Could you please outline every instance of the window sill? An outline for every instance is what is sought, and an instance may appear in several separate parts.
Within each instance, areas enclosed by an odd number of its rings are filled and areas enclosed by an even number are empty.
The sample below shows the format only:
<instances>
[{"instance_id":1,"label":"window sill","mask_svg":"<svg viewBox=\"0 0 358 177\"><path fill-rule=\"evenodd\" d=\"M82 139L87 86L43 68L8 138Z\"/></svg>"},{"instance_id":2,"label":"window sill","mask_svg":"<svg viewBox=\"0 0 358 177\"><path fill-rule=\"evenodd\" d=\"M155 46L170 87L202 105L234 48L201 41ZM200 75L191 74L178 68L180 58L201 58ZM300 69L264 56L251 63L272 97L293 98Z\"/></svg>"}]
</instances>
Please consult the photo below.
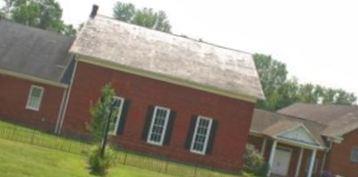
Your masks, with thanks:
<instances>
[{"instance_id":1,"label":"window sill","mask_svg":"<svg viewBox=\"0 0 358 177\"><path fill-rule=\"evenodd\" d=\"M194 150L190 150L191 153L204 156L205 154L206 156L205 152L197 151Z\"/></svg>"},{"instance_id":2,"label":"window sill","mask_svg":"<svg viewBox=\"0 0 358 177\"><path fill-rule=\"evenodd\" d=\"M39 111L39 108L27 107L25 109L33 111Z\"/></svg>"},{"instance_id":3,"label":"window sill","mask_svg":"<svg viewBox=\"0 0 358 177\"><path fill-rule=\"evenodd\" d=\"M161 143L154 142L150 141L146 141L147 144L156 146L161 147L164 145Z\"/></svg>"}]
</instances>

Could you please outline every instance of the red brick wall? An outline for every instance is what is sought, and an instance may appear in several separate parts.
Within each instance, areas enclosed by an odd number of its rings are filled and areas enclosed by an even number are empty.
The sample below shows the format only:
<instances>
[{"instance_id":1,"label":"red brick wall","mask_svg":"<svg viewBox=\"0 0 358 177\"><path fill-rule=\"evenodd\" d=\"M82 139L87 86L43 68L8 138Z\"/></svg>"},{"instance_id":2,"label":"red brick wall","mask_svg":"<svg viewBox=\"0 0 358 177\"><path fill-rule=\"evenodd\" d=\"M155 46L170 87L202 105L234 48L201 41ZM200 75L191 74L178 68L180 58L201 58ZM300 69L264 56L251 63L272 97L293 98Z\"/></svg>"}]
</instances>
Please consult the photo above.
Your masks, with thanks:
<instances>
[{"instance_id":1,"label":"red brick wall","mask_svg":"<svg viewBox=\"0 0 358 177\"><path fill-rule=\"evenodd\" d=\"M63 88L52 86L18 78L0 74L0 119L5 120L24 125L34 128L39 128L46 131L54 131L55 126L59 111L63 95L65 89ZM26 105L30 88L32 84L40 86L44 88L44 93L39 111L35 111L26 109Z\"/></svg>"},{"instance_id":2,"label":"red brick wall","mask_svg":"<svg viewBox=\"0 0 358 177\"><path fill-rule=\"evenodd\" d=\"M96 102L100 95L100 91L104 84L111 82L113 87L116 89L117 94L131 101L123 134L114 138L117 141L125 148L162 156L175 160L183 161L191 163L199 163L206 166L221 168L228 170L239 170L242 166L242 156L244 151L253 112L254 104L197 90L147 78L79 62L72 89L64 126L64 132L67 133L79 131L85 133L86 127L90 121L89 108L92 104ZM168 107L177 113L171 138L170 144L162 147L153 146L146 143L141 138L148 106L157 105ZM203 156L194 154L185 149L184 146L190 124L190 120L193 115L201 115L211 117L218 120L218 128L216 132L215 143L212 154Z\"/></svg>"},{"instance_id":3,"label":"red brick wall","mask_svg":"<svg viewBox=\"0 0 358 177\"><path fill-rule=\"evenodd\" d=\"M332 150L331 150L329 154L329 158L327 164L327 169L328 169L335 174L337 174L341 175L345 177L357 177L358 175L358 163L355 163L351 162L351 152L353 147L358 147L358 130L356 130L350 133L349 133L344 136L344 140L339 144L333 144Z\"/></svg>"}]
</instances>

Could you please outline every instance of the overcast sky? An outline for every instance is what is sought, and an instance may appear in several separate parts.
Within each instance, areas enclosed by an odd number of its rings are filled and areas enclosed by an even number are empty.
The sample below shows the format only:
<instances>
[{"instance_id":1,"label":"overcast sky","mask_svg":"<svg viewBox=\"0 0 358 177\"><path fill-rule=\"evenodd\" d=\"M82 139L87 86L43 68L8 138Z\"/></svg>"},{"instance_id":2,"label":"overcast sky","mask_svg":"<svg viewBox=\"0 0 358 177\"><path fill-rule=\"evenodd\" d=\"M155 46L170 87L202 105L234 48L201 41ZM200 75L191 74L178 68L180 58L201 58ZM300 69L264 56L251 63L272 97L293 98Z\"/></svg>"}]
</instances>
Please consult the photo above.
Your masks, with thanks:
<instances>
[{"instance_id":1,"label":"overcast sky","mask_svg":"<svg viewBox=\"0 0 358 177\"><path fill-rule=\"evenodd\" d=\"M249 52L269 54L275 58L287 64L290 74L297 77L301 83L311 82L330 87L339 88L358 94L358 2L345 0L235 0L137 0L124 0L121 2L132 2L138 7L151 7L157 10L164 10L168 16L174 33L186 35L195 38L201 38L206 41ZM59 0L63 9L63 18L67 23L78 24L87 20L92 4L97 3L100 7L98 13L112 17L112 9L116 0Z\"/></svg>"}]
</instances>

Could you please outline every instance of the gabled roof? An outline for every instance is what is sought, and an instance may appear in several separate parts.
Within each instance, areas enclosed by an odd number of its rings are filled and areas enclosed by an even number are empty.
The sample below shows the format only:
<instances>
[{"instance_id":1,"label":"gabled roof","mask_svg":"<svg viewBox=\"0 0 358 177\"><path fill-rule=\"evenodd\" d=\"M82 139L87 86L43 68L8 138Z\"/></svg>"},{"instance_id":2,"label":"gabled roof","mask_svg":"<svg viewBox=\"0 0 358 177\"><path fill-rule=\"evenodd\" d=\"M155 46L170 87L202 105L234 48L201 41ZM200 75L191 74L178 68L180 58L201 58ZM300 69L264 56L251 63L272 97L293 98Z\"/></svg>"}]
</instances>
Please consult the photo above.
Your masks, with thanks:
<instances>
[{"instance_id":1,"label":"gabled roof","mask_svg":"<svg viewBox=\"0 0 358 177\"><path fill-rule=\"evenodd\" d=\"M251 132L272 137L277 137L290 130L293 130L298 127L304 127L309 133L319 146L325 147L324 139L322 137L322 132L325 130L326 126L313 121L302 119L295 117L279 114L280 113L271 112L259 109L254 110L253 118L251 124Z\"/></svg>"},{"instance_id":2,"label":"gabled roof","mask_svg":"<svg viewBox=\"0 0 358 177\"><path fill-rule=\"evenodd\" d=\"M66 83L67 81L63 76L72 58L69 54L68 50L74 38L64 36L56 33L26 26L4 20L0 20L0 70L2 70L17 73L59 83Z\"/></svg>"},{"instance_id":3,"label":"gabled roof","mask_svg":"<svg viewBox=\"0 0 358 177\"><path fill-rule=\"evenodd\" d=\"M329 121L329 126L324 130L323 134L329 136L342 136L350 132L358 129L358 110L354 112L350 112L342 116L337 119L330 122Z\"/></svg>"},{"instance_id":4,"label":"gabled roof","mask_svg":"<svg viewBox=\"0 0 358 177\"><path fill-rule=\"evenodd\" d=\"M202 87L210 88L234 94L247 96L254 99L264 99L264 96L252 56L248 53L216 46L174 35L153 30L97 15L94 19L90 19L82 29L70 50L73 53L83 56L88 60L92 59L96 59L101 63L108 63L108 65L116 65L117 68L128 68L147 73L142 75L164 76L170 78L166 81L174 81L190 83Z\"/></svg>"},{"instance_id":5,"label":"gabled roof","mask_svg":"<svg viewBox=\"0 0 358 177\"><path fill-rule=\"evenodd\" d=\"M358 129L358 106L352 105L340 105L326 104L328 105L313 104L297 103L282 109L278 111L279 113L291 116L299 117L303 119L314 121L324 125L327 127L322 134L328 136L339 137L354 130Z\"/></svg>"}]
</instances>

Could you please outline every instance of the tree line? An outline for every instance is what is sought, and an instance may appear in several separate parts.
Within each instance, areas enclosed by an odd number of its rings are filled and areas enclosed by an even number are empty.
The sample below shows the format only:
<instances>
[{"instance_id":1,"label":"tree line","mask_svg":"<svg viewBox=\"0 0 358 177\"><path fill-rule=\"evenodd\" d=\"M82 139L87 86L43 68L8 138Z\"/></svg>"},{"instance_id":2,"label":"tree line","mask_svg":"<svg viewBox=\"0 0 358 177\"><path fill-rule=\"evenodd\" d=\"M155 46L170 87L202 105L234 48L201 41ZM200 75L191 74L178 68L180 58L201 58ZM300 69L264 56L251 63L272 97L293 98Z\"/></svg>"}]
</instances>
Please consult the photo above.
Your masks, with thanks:
<instances>
[{"instance_id":1,"label":"tree line","mask_svg":"<svg viewBox=\"0 0 358 177\"><path fill-rule=\"evenodd\" d=\"M292 104L297 102L319 104L331 104L350 105L355 104L357 98L355 94L346 91L342 89L338 89L325 87L320 85L311 83L303 84L298 83L297 79L293 78L288 78L288 71L285 64L279 61L274 59L270 56L262 54L255 54L254 59L264 93L266 97L266 100L259 100L257 104L258 108L274 111Z\"/></svg>"},{"instance_id":2,"label":"tree line","mask_svg":"<svg viewBox=\"0 0 358 177\"><path fill-rule=\"evenodd\" d=\"M288 78L288 71L285 64L272 58L271 56L262 54L255 54L254 59L266 100L259 100L257 104L257 108L274 111L287 106L293 103L298 102L320 104L334 104L351 105L356 103L357 96L342 89L329 88L316 84L301 84L294 78ZM55 31L66 35L75 36L76 30L72 25L64 23L62 19L62 8L56 0L4 0L5 4L0 9L0 16L9 20L26 25L48 30ZM117 2L113 8L113 17L118 20L146 27L152 29L164 32L171 33L171 27L169 19L164 11L156 11L151 8L138 8L134 5L130 3Z\"/></svg>"},{"instance_id":3,"label":"tree line","mask_svg":"<svg viewBox=\"0 0 358 177\"><path fill-rule=\"evenodd\" d=\"M70 36L75 36L77 29L75 29L73 25L65 23L62 19L62 15L63 11L59 3L55 0L4 0L3 4L0 8L0 18L3 18L22 24L43 29L58 32ZM113 15L116 19L130 23L165 32L170 33L171 31L171 26L165 12L160 10L161 11L156 11L151 8L144 8L140 9L135 7L132 3L125 3L117 2L113 9ZM79 25L79 29L80 27L83 25Z\"/></svg>"}]
</instances>

